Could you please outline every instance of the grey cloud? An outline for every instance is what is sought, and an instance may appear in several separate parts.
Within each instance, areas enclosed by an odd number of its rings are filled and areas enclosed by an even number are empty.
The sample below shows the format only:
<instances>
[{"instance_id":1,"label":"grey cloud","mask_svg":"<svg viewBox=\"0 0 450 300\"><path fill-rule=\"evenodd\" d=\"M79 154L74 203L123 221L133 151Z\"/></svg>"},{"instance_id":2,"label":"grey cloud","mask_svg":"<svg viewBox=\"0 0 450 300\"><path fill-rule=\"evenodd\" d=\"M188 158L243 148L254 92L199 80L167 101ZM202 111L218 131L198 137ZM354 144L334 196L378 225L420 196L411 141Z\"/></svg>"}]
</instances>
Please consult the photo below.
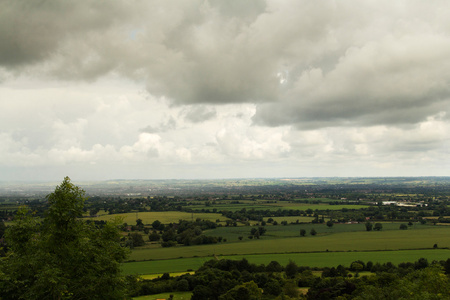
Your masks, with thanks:
<instances>
[{"instance_id":1,"label":"grey cloud","mask_svg":"<svg viewBox=\"0 0 450 300\"><path fill-rule=\"evenodd\" d=\"M105 30L119 20L123 22L125 18L130 17L128 7L124 2L116 1L110 3L87 0L74 2L50 0L43 1L5 0L0 3L0 59L0 65L12 68L43 61L57 54L60 47L65 41L97 31Z\"/></svg>"},{"instance_id":2,"label":"grey cloud","mask_svg":"<svg viewBox=\"0 0 450 300\"><path fill-rule=\"evenodd\" d=\"M191 122L196 123L200 123L209 120L217 116L215 109L209 109L203 106L195 106L186 112L185 118Z\"/></svg>"},{"instance_id":3,"label":"grey cloud","mask_svg":"<svg viewBox=\"0 0 450 300\"><path fill-rule=\"evenodd\" d=\"M257 124L275 126L292 124L299 128L316 128L332 126L417 123L432 115L447 110L450 97L450 82L448 57L450 53L448 2L439 0L432 5L418 1L365 1L356 6L349 2L271 1L167 1L133 2L125 1L103 2L88 0L73 2L46 1L34 2L9 0L0 3L0 65L12 71L22 71L31 65L37 68L33 71L38 74L45 73L64 79L92 80L112 72L144 82L150 94L167 98L177 105L237 103L258 103L253 121ZM196 123L213 118L213 112L199 109L187 113L186 119ZM146 133L169 129L172 125L168 123L163 126L145 128ZM279 73L285 74L280 82Z\"/></svg>"}]
</instances>

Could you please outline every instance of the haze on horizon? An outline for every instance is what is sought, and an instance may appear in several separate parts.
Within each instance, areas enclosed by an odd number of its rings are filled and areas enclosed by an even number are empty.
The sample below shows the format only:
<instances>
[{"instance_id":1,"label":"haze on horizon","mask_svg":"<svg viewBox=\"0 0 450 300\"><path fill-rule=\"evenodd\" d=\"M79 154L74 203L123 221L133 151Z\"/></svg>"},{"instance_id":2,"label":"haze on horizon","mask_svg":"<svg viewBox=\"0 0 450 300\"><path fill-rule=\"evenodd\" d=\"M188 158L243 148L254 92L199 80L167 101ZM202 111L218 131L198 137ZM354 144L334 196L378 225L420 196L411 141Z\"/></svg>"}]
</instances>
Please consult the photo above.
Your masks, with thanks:
<instances>
[{"instance_id":1,"label":"haze on horizon","mask_svg":"<svg viewBox=\"0 0 450 300\"><path fill-rule=\"evenodd\" d=\"M55 1L1 0L0 8L0 180L59 180L68 175L74 180L201 178L372 176L448 176L450 167L450 134L450 2L446 1L321 1L231 0L187 1Z\"/></svg>"}]
</instances>

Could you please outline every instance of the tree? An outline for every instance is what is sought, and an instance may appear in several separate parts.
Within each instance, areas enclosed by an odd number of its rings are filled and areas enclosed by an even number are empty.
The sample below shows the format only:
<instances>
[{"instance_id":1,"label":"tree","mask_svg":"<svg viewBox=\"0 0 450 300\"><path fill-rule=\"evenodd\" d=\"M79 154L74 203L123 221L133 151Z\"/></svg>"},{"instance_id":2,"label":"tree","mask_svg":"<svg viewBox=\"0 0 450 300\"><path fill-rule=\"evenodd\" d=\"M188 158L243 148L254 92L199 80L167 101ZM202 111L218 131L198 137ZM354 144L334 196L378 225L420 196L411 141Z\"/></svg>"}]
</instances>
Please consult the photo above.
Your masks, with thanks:
<instances>
[{"instance_id":1,"label":"tree","mask_svg":"<svg viewBox=\"0 0 450 300\"><path fill-rule=\"evenodd\" d=\"M382 225L381 223L375 223L374 228L374 230L379 231L381 230L383 226Z\"/></svg>"},{"instance_id":2,"label":"tree","mask_svg":"<svg viewBox=\"0 0 450 300\"><path fill-rule=\"evenodd\" d=\"M334 222L330 220L329 221L328 220L326 224L329 228L333 227L334 223Z\"/></svg>"},{"instance_id":3,"label":"tree","mask_svg":"<svg viewBox=\"0 0 450 300\"><path fill-rule=\"evenodd\" d=\"M152 241L158 241L160 240L160 236L156 231L152 231L152 232L149 236L149 240Z\"/></svg>"},{"instance_id":4,"label":"tree","mask_svg":"<svg viewBox=\"0 0 450 300\"><path fill-rule=\"evenodd\" d=\"M289 259L289 263L286 265L285 270L286 276L289 278L293 278L297 275L298 271L298 267L296 263L294 261L290 260Z\"/></svg>"},{"instance_id":5,"label":"tree","mask_svg":"<svg viewBox=\"0 0 450 300\"><path fill-rule=\"evenodd\" d=\"M259 289L257 284L253 281L249 281L251 282L246 282L240 285L238 285L231 289L227 292L219 297L219 300L257 300L262 298L262 294L261 289Z\"/></svg>"},{"instance_id":6,"label":"tree","mask_svg":"<svg viewBox=\"0 0 450 300\"><path fill-rule=\"evenodd\" d=\"M366 231L372 231L373 225L371 222L367 222L365 223Z\"/></svg>"},{"instance_id":7,"label":"tree","mask_svg":"<svg viewBox=\"0 0 450 300\"><path fill-rule=\"evenodd\" d=\"M316 231L313 227L310 232L311 235L314 236L318 233Z\"/></svg>"},{"instance_id":8,"label":"tree","mask_svg":"<svg viewBox=\"0 0 450 300\"><path fill-rule=\"evenodd\" d=\"M409 227L405 224L401 224L399 228L399 229L403 230L407 230L408 228Z\"/></svg>"},{"instance_id":9,"label":"tree","mask_svg":"<svg viewBox=\"0 0 450 300\"><path fill-rule=\"evenodd\" d=\"M0 221L0 239L2 238L5 232L6 228L6 226L4 222L2 221Z\"/></svg>"},{"instance_id":10,"label":"tree","mask_svg":"<svg viewBox=\"0 0 450 300\"><path fill-rule=\"evenodd\" d=\"M162 230L160 229L161 225L161 222L159 220L155 220L152 224L152 227L156 230Z\"/></svg>"},{"instance_id":11,"label":"tree","mask_svg":"<svg viewBox=\"0 0 450 300\"><path fill-rule=\"evenodd\" d=\"M129 235L131 242L132 240L132 245L133 247L137 247L145 245L145 242L142 235L139 233L135 232L130 234Z\"/></svg>"},{"instance_id":12,"label":"tree","mask_svg":"<svg viewBox=\"0 0 450 300\"><path fill-rule=\"evenodd\" d=\"M306 230L305 229L301 229L300 232L300 236L304 237L306 234Z\"/></svg>"},{"instance_id":13,"label":"tree","mask_svg":"<svg viewBox=\"0 0 450 300\"><path fill-rule=\"evenodd\" d=\"M4 276L0 276L0 289L4 299L124 299L126 292L125 281L121 274L120 264L126 257L127 250L119 245L120 235L118 229L118 223L109 223L99 228L93 223L87 223L78 218L82 215L86 192L71 183L67 176L62 183L56 187L55 191L47 196L49 207L42 222L37 218L32 216L28 209L24 207L17 212L14 225L10 226L6 231L5 238L11 250L6 258L0 262L0 267Z\"/></svg>"}]
</instances>

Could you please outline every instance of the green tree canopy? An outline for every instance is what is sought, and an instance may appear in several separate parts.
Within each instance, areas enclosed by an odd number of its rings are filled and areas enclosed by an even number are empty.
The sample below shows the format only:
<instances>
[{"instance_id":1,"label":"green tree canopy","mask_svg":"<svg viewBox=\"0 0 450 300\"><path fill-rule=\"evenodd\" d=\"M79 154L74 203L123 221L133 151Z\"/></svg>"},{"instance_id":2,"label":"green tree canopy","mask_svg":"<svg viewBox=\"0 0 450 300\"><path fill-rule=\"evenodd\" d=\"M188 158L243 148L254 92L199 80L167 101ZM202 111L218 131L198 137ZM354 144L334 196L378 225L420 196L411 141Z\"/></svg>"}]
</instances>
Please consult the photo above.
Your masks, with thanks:
<instances>
[{"instance_id":1,"label":"green tree canopy","mask_svg":"<svg viewBox=\"0 0 450 300\"><path fill-rule=\"evenodd\" d=\"M2 272L0 279L0 289L5 299L124 299L126 294L125 281L120 272L120 264L126 257L126 249L120 246L119 241L120 235L116 223L108 223L100 228L93 223L89 224L80 219L85 201L85 192L71 183L67 176L62 183L56 187L55 191L47 196L49 207L42 221L32 215L26 207L21 208L16 215L14 225L9 227L5 234L6 241L11 250L5 259L0 262L0 268Z\"/></svg>"}]
</instances>

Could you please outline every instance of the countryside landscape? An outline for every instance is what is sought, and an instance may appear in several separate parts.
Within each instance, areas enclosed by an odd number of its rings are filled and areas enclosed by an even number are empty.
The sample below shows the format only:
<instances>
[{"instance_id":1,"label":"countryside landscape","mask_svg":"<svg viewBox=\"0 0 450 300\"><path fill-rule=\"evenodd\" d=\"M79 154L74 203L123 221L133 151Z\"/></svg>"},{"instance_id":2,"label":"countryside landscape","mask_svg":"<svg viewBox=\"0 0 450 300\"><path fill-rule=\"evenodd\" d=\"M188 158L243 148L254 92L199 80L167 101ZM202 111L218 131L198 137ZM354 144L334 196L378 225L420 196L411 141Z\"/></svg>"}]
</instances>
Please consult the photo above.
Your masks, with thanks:
<instances>
[{"instance_id":1,"label":"countryside landscape","mask_svg":"<svg viewBox=\"0 0 450 300\"><path fill-rule=\"evenodd\" d=\"M450 177L399 177L395 178L294 178L272 179L176 180L125 180L79 183L87 195L82 211L77 220L100 227L113 221L119 232L118 244L128 252L120 265L121 273L134 283L130 295L141 299L154 299L171 295L177 299L202 299L223 297L242 283L246 293L255 293L266 299L289 297L293 299L333 299L339 297L360 299L367 291L355 288L368 278L391 276L403 278L407 274L430 268L443 274L450 271ZM47 191L51 186L50 182L30 184L1 184L0 189L0 210L3 228L14 227L17 221L17 211L25 205L37 220L45 218L49 205ZM240 270L239 278L234 274L226 289L207 290L208 284L196 282L202 271L215 268L225 271ZM3 242L2 255L8 257L8 243ZM334 278L334 282L325 282L325 278ZM267 287L269 279L277 283ZM343 283L354 287L341 288ZM449 286L447 277L444 291Z\"/></svg>"},{"instance_id":2,"label":"countryside landscape","mask_svg":"<svg viewBox=\"0 0 450 300\"><path fill-rule=\"evenodd\" d=\"M0 300L292 300L450 300L450 1L393 0L189 0L78 0L0 0Z\"/></svg>"}]
</instances>

